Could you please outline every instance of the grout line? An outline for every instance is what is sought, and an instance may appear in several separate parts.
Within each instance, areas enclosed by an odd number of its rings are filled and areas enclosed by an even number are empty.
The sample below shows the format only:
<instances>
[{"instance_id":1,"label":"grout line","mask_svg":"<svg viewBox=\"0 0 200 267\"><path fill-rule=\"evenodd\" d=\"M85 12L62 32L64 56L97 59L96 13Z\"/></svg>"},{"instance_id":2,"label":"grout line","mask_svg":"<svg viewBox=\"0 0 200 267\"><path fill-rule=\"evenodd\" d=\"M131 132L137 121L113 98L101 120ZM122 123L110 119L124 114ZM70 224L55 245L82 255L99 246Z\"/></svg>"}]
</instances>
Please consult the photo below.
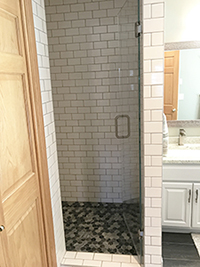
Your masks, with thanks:
<instances>
[{"instance_id":1,"label":"grout line","mask_svg":"<svg viewBox=\"0 0 200 267\"><path fill-rule=\"evenodd\" d=\"M113 255L111 255L111 262L113 262Z\"/></svg>"},{"instance_id":2,"label":"grout line","mask_svg":"<svg viewBox=\"0 0 200 267\"><path fill-rule=\"evenodd\" d=\"M94 252L93 255L92 260L94 260L95 254Z\"/></svg>"}]
</instances>

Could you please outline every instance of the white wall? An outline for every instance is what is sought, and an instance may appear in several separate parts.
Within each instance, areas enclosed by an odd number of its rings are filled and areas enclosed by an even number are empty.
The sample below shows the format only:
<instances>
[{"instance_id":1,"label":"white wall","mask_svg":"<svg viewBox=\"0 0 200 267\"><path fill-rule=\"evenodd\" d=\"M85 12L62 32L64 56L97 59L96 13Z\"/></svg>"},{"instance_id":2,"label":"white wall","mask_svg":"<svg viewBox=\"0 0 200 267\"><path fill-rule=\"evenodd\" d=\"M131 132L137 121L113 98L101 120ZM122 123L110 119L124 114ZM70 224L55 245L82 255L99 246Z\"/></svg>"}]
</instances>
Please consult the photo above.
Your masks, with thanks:
<instances>
[{"instance_id":1,"label":"white wall","mask_svg":"<svg viewBox=\"0 0 200 267\"><path fill-rule=\"evenodd\" d=\"M57 264L59 267L65 252L65 245L63 223L61 205L60 186L58 170L57 152L56 145L56 141L53 109L52 96L51 81L49 65L48 44L47 38L46 23L44 4L44 0L32 0L33 11L36 40L39 71L40 83L42 98L42 103L44 119L45 133L47 151L48 165L49 175L50 189L52 206L54 229L54 233L56 248Z\"/></svg>"},{"instance_id":2,"label":"white wall","mask_svg":"<svg viewBox=\"0 0 200 267\"><path fill-rule=\"evenodd\" d=\"M194 41L200 40L200 33L199 29L200 21L200 4L199 0L166 0L166 5L165 14L166 18L165 23L165 43L171 42L175 42Z\"/></svg>"}]
</instances>

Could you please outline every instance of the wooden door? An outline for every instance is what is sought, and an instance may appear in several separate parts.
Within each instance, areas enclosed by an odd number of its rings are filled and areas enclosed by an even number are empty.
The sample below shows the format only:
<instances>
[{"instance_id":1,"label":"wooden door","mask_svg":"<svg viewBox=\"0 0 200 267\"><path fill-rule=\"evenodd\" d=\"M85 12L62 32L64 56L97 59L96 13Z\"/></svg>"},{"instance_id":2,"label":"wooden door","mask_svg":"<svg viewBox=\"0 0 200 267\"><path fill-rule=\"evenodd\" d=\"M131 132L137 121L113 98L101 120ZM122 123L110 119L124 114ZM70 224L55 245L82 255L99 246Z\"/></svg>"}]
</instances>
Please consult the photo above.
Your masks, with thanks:
<instances>
[{"instance_id":1,"label":"wooden door","mask_svg":"<svg viewBox=\"0 0 200 267\"><path fill-rule=\"evenodd\" d=\"M34 98L34 94L39 91L39 86L35 86L38 81L38 75L34 75L37 65L32 17L27 15L27 9L31 15L31 1L27 0L0 0L0 225L4 226L5 230L0 233L0 267L42 267L53 266L48 257L48 250L47 241L48 237L45 224L44 199L41 180L47 178L40 175L38 156L37 134L41 131L40 122L36 123L36 110L39 105L40 110L41 102L35 102ZM48 222L52 226L52 217ZM35 58L31 57L34 50ZM30 32L27 29L31 27ZM29 44L32 39L32 45ZM33 82L34 78L37 82ZM48 194L48 186L46 189Z\"/></svg>"},{"instance_id":2,"label":"wooden door","mask_svg":"<svg viewBox=\"0 0 200 267\"><path fill-rule=\"evenodd\" d=\"M167 118L167 120L177 120L178 108L178 94L179 74L179 51L168 51L166 52L165 53L164 82L164 112Z\"/></svg>"},{"instance_id":3,"label":"wooden door","mask_svg":"<svg viewBox=\"0 0 200 267\"><path fill-rule=\"evenodd\" d=\"M164 226L179 227L190 227L191 225L191 218L192 196L192 183L181 183L171 182L173 183L164 182L163 185L163 194L162 221L162 225Z\"/></svg>"},{"instance_id":4,"label":"wooden door","mask_svg":"<svg viewBox=\"0 0 200 267\"><path fill-rule=\"evenodd\" d=\"M194 194L193 195L193 203L192 220L192 227L194 227L200 229L200 183L195 183L193 189Z\"/></svg>"}]
</instances>

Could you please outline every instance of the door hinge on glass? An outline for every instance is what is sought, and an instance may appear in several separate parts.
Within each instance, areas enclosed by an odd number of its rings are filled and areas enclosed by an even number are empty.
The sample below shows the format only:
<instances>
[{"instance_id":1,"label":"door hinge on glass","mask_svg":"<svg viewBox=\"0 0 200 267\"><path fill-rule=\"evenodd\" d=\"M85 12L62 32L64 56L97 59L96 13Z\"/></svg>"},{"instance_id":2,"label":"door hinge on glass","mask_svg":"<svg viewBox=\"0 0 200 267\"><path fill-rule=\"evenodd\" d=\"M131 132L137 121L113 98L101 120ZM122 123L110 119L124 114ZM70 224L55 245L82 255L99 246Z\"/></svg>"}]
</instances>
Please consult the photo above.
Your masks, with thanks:
<instances>
[{"instance_id":1,"label":"door hinge on glass","mask_svg":"<svg viewBox=\"0 0 200 267\"><path fill-rule=\"evenodd\" d=\"M142 230L138 230L139 239L140 237L141 239L144 235L144 232Z\"/></svg>"},{"instance_id":2,"label":"door hinge on glass","mask_svg":"<svg viewBox=\"0 0 200 267\"><path fill-rule=\"evenodd\" d=\"M140 37L142 32L142 26L140 22L136 22L135 25L135 37Z\"/></svg>"}]
</instances>

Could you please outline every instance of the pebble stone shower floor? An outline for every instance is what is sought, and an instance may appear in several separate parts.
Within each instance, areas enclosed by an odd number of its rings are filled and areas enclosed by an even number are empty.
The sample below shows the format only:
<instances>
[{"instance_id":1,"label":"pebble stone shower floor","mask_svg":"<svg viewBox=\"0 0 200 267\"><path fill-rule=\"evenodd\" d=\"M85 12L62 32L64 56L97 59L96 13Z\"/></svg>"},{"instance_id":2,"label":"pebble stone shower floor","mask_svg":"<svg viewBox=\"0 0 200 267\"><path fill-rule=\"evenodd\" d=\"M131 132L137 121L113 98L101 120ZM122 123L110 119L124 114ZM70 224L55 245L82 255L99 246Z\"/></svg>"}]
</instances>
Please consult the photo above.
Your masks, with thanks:
<instances>
[{"instance_id":1,"label":"pebble stone shower floor","mask_svg":"<svg viewBox=\"0 0 200 267\"><path fill-rule=\"evenodd\" d=\"M89 252L98 253L123 254L126 255L137 255L134 247L132 238L136 235L138 227L139 215L139 209L138 204L118 204L110 203L70 202L62 202L63 209L64 227L65 232L66 248L67 251ZM126 220L130 226L133 235L131 236L124 220L123 212L125 214Z\"/></svg>"}]
</instances>

